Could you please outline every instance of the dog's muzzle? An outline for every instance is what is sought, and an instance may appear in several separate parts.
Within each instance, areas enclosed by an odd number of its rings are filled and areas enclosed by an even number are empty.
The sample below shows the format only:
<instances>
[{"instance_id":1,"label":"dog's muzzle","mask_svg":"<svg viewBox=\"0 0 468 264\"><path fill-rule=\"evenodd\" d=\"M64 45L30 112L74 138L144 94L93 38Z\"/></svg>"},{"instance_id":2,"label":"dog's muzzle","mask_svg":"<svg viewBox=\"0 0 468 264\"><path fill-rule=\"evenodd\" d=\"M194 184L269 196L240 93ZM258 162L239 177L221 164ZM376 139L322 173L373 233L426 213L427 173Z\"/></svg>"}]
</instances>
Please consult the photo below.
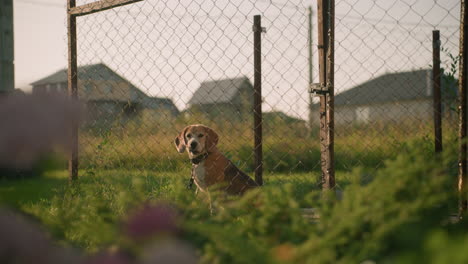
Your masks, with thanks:
<instances>
[{"instance_id":1,"label":"dog's muzzle","mask_svg":"<svg viewBox=\"0 0 468 264\"><path fill-rule=\"evenodd\" d=\"M197 151L198 143L196 141L192 141L189 145L189 151L193 154L199 154L199 151Z\"/></svg>"}]
</instances>

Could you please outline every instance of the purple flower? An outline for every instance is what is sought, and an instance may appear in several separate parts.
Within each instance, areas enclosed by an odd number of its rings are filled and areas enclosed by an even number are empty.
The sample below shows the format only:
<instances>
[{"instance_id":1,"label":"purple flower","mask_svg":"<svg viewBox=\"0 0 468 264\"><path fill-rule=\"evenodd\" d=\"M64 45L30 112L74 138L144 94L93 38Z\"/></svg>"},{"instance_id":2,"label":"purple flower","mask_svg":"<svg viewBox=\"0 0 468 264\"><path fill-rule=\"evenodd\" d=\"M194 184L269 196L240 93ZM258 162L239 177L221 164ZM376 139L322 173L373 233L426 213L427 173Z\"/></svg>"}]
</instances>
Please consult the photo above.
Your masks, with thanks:
<instances>
[{"instance_id":1,"label":"purple flower","mask_svg":"<svg viewBox=\"0 0 468 264\"><path fill-rule=\"evenodd\" d=\"M178 229L177 226L178 217L176 210L168 204L162 204L152 205L146 204L140 209L133 213L129 218L124 227L124 232L131 238L137 240L148 238L155 235L162 234L172 234L176 233Z\"/></svg>"}]
</instances>

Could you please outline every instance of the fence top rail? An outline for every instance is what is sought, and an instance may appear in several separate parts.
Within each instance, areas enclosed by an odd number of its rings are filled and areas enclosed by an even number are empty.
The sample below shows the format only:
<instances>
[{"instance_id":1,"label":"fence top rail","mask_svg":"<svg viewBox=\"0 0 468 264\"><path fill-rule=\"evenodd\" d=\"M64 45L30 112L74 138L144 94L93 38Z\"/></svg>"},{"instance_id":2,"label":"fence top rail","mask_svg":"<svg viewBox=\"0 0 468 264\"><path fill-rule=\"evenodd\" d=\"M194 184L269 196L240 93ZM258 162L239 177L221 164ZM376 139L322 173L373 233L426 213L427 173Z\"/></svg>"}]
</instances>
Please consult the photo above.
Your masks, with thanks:
<instances>
[{"instance_id":1,"label":"fence top rail","mask_svg":"<svg viewBox=\"0 0 468 264\"><path fill-rule=\"evenodd\" d=\"M71 15L78 16L82 16L98 12L103 11L117 7L142 1L144 0L100 0L100 1L69 8L68 13Z\"/></svg>"}]
</instances>

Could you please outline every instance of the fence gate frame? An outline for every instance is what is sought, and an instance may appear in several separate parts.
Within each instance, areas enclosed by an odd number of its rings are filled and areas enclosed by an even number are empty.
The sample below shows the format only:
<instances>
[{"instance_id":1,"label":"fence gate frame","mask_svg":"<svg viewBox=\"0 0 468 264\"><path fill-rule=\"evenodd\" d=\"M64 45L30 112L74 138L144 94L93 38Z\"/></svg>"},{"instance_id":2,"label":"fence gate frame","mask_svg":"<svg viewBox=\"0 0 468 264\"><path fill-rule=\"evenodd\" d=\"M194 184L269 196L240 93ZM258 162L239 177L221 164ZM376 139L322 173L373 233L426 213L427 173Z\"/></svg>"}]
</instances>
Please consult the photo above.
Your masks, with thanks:
<instances>
[{"instance_id":1,"label":"fence gate frame","mask_svg":"<svg viewBox=\"0 0 468 264\"><path fill-rule=\"evenodd\" d=\"M458 91L459 95L458 110L458 153L458 197L459 201L458 208L458 213L459 217L466 216L468 209L468 162L467 158L468 144L466 141L467 135L467 108L468 70L468 41L466 40L468 33L468 28L466 24L468 21L468 2L465 0L461 0L460 21L460 31L459 54L460 58L459 65L459 82Z\"/></svg>"},{"instance_id":2,"label":"fence gate frame","mask_svg":"<svg viewBox=\"0 0 468 264\"><path fill-rule=\"evenodd\" d=\"M78 98L78 84L77 47L77 36L76 19L77 17L91 14L121 6L143 1L144 0L102 0L87 4L76 6L76 0L67 0L67 18L68 40L68 70L67 74L68 88L68 94L72 99L77 100ZM70 133L71 137L70 141L71 145L71 150L69 155L68 164L69 180L74 182L78 177L78 124L77 120L74 120Z\"/></svg>"},{"instance_id":3,"label":"fence gate frame","mask_svg":"<svg viewBox=\"0 0 468 264\"><path fill-rule=\"evenodd\" d=\"M117 7L132 4L144 0L100 0L92 3L76 6L76 0L67 0L67 19L68 41L68 68L67 72L68 92L69 96L74 100L78 100L78 72L77 49L77 34L76 17L83 16L107 10ZM254 40L254 104L252 109L254 116L254 148L255 180L259 185L263 185L263 175L262 122L262 108L261 53L261 33L266 32L266 28L261 26L261 15L255 15L253 24ZM78 155L78 135L79 125L77 120L74 120L71 128L70 135L71 150L69 154L68 163L69 181L74 181L78 179L78 166L79 162Z\"/></svg>"}]
</instances>

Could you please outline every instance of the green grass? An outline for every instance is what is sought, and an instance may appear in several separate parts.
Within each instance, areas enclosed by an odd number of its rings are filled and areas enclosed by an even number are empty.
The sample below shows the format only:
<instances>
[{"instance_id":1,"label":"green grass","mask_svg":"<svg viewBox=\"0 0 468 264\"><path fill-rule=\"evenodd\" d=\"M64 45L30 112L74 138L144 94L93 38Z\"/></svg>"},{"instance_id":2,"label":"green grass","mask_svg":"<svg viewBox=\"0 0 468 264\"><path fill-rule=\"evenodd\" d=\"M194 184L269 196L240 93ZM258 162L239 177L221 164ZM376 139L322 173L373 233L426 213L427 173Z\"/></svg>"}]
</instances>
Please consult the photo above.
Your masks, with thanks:
<instances>
[{"instance_id":1,"label":"green grass","mask_svg":"<svg viewBox=\"0 0 468 264\"><path fill-rule=\"evenodd\" d=\"M336 142L336 172L337 188L343 192L343 200L337 200L319 191L320 153L317 140L299 135L281 140L275 135L266 135L264 149L264 187L223 206L212 215L203 197L185 188L190 175L190 166L186 156L175 152L172 133L125 136L115 134L104 137L82 136L82 165L78 182L69 183L66 171L49 171L39 178L0 181L0 204L20 210L41 222L58 242L65 245L71 245L88 253L97 252L112 248L121 248L138 257L147 245L129 241L121 229L131 212L145 204L169 203L177 208L180 231L174 236L194 246L203 263L360 263L369 259L381 263L425 263L433 259L450 260L446 252L454 252L449 245L456 243L451 241L467 241L468 234L461 224L448 226L443 219L456 210L456 154L453 150L453 136L446 132L446 155L436 160L432 152L432 141L424 131L404 136L404 132L390 129L384 134L362 131L346 131ZM221 131L223 140L219 145L222 152L252 176L250 135L238 136L238 142L226 141L227 131ZM312 223L303 217L300 209L305 207L313 207L319 210L321 217L320 222ZM468 254L460 253L457 259L468 260Z\"/></svg>"},{"instance_id":2,"label":"green grass","mask_svg":"<svg viewBox=\"0 0 468 264\"><path fill-rule=\"evenodd\" d=\"M152 130L147 127L136 126L112 130L100 135L90 133L83 131L80 135L80 165L83 170L118 169L132 169L162 171L177 171L187 165L187 157L176 152L173 141L178 132L189 122L177 123L173 125ZM414 123L391 125L379 124L373 124L358 126L340 127L336 128L335 143L335 169L349 172L355 167L380 168L384 160L393 158L405 148L406 142L423 139L431 145L433 132L431 124ZM316 171L320 170L320 141L316 130L310 137L305 127L301 128L280 123L268 124L271 129L266 129L263 138L263 156L264 168L267 173L298 173ZM253 134L250 123L226 124L212 123L206 123L219 133L220 138L218 146L222 152L244 171L250 172L254 171L253 152ZM456 133L456 127L444 122L444 142L452 143L455 139Z\"/></svg>"},{"instance_id":3,"label":"green grass","mask_svg":"<svg viewBox=\"0 0 468 264\"><path fill-rule=\"evenodd\" d=\"M135 181L142 181L145 188L146 195L151 198L168 198L174 190L174 185L184 186L188 181L190 174L189 168L177 172L169 171L165 172L144 170L100 170L92 171L92 173L80 172L79 181L83 188L89 188L97 183L101 184L105 183L111 186L115 186L122 187L131 185ZM42 177L36 178L29 178L14 180L0 180L0 204L21 208L35 204L43 200L48 200L58 195L65 188L69 185L68 172L63 170L45 172ZM285 173L267 174L263 176L264 183L267 188L272 187L277 187L286 184L290 184L294 190L295 197L298 199L311 191L319 189L318 180L318 172L310 173ZM347 181L343 179L337 182L345 184Z\"/></svg>"},{"instance_id":4,"label":"green grass","mask_svg":"<svg viewBox=\"0 0 468 264\"><path fill-rule=\"evenodd\" d=\"M208 206L201 197L194 196L194 190L186 190L185 186L190 174L189 168L176 172L168 172L133 170L97 170L92 173L83 172L78 181L72 184L68 180L66 171L59 171L49 172L38 178L2 181L0 185L0 204L19 209L40 221L50 230L55 238L64 243L78 247L90 252L94 252L104 247L111 245L117 241L119 236L116 224L134 207L149 200L158 201L170 201L182 207L190 206L190 211L202 212L203 219L209 218ZM288 174L270 174L264 175L265 183L264 189L275 189L288 185L290 189L289 197L303 202L308 193L318 188L316 183L317 175L309 173L290 173Z\"/></svg>"},{"instance_id":5,"label":"green grass","mask_svg":"<svg viewBox=\"0 0 468 264\"><path fill-rule=\"evenodd\" d=\"M180 232L174 235L195 247L203 263L295 263L358 263L370 259L378 262L405 263L418 263L431 261L426 255L442 260L450 259L445 252L453 252L447 245L448 241L466 241L467 233L462 224L449 226L441 224L453 210L453 183L457 177L453 170L441 169L451 167L456 155L452 153L438 163L434 162L434 157L423 148L424 142L408 145L408 152L400 155L395 159L386 161L384 167L373 171L371 176L366 168L355 169L351 172L337 171L338 185L343 188L343 200L336 200L319 191L317 184L318 173L266 173L264 187L230 203L223 205L222 209L211 215L207 203L185 188L190 169L186 167L179 171L119 170L98 170L83 172L78 181L72 184L68 182L66 171L50 172L40 178L1 182L0 187L1 200L3 204L19 209L40 221L61 245L70 245L91 253L113 248L123 248L138 257L146 246L140 241L129 241L122 229L122 225L133 211L145 203L171 202L178 210ZM319 222L311 223L301 215L302 207L313 207L319 210L321 217ZM468 260L468 254L460 253L457 259Z\"/></svg>"},{"instance_id":6,"label":"green grass","mask_svg":"<svg viewBox=\"0 0 468 264\"><path fill-rule=\"evenodd\" d=\"M0 204L5 204L16 207L19 207L23 205L35 203L42 199L49 199L55 195L58 188L60 188L67 184L67 171L57 171L55 172L48 172L43 177L37 178L30 178L15 180L0 179Z\"/></svg>"}]
</instances>

